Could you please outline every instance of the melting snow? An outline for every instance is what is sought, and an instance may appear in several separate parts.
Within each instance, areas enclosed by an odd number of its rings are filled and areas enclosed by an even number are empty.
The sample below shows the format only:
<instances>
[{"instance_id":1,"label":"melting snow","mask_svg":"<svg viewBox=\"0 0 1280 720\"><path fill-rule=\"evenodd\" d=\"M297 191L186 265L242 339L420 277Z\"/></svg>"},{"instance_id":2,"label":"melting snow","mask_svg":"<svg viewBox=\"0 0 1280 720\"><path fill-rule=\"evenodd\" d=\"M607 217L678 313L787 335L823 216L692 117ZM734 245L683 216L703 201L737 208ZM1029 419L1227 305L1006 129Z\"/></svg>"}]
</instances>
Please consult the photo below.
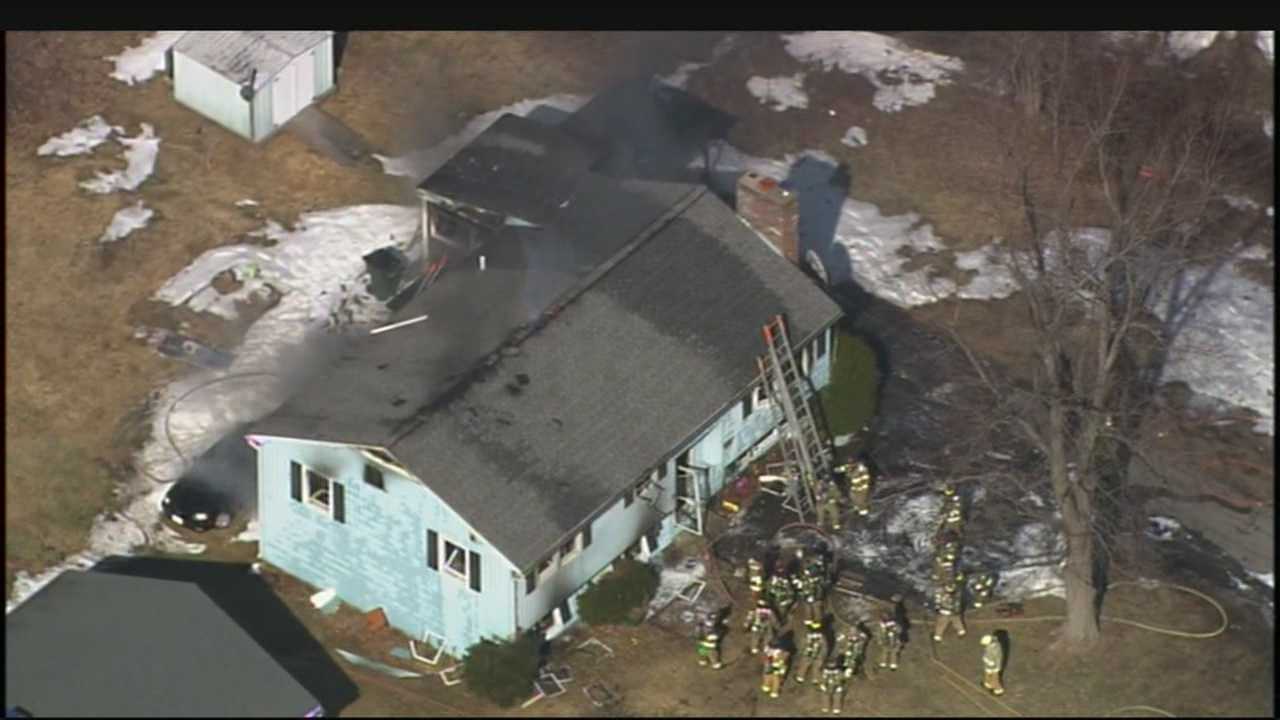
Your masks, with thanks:
<instances>
[{"instance_id":1,"label":"melting snow","mask_svg":"<svg viewBox=\"0 0 1280 720\"><path fill-rule=\"evenodd\" d=\"M486 129L502 115L509 113L525 117L540 106L547 106L570 114L586 103L587 97L570 94L557 94L539 99L528 99L479 115L471 120L462 130L432 147L414 150L403 156L395 157L372 154L382 165L385 174L403 176L416 180L420 180L430 175L458 151Z\"/></svg>"},{"instance_id":2,"label":"melting snow","mask_svg":"<svg viewBox=\"0 0 1280 720\"><path fill-rule=\"evenodd\" d=\"M766 77L754 76L747 81L748 91L762 103L773 102L772 109L776 111L782 111L793 108L803 109L808 107L808 97L803 88L804 72L789 76Z\"/></svg>"},{"instance_id":3,"label":"melting snow","mask_svg":"<svg viewBox=\"0 0 1280 720\"><path fill-rule=\"evenodd\" d=\"M1255 44L1269 62L1274 62L1274 30L1268 31L1258 31L1255 38Z\"/></svg>"},{"instance_id":4,"label":"melting snow","mask_svg":"<svg viewBox=\"0 0 1280 720\"><path fill-rule=\"evenodd\" d=\"M676 598L678 594L695 581L705 580L705 569L702 560L691 559L685 563L672 567L663 566L660 573L659 585L649 604L647 616L651 616L661 611Z\"/></svg>"},{"instance_id":5,"label":"melting snow","mask_svg":"<svg viewBox=\"0 0 1280 720\"><path fill-rule=\"evenodd\" d=\"M1161 516L1151 516L1149 519L1149 527L1146 534L1156 540L1165 541L1174 539L1182 526L1179 522L1172 518Z\"/></svg>"},{"instance_id":6,"label":"melting snow","mask_svg":"<svg viewBox=\"0 0 1280 720\"><path fill-rule=\"evenodd\" d=\"M244 531L234 537L234 542L260 542L260 527L257 519L255 518L249 521Z\"/></svg>"},{"instance_id":7,"label":"melting snow","mask_svg":"<svg viewBox=\"0 0 1280 720\"><path fill-rule=\"evenodd\" d=\"M236 207L255 207L260 204L255 200L246 198L235 202Z\"/></svg>"},{"instance_id":8,"label":"melting snow","mask_svg":"<svg viewBox=\"0 0 1280 720\"><path fill-rule=\"evenodd\" d=\"M1275 298L1273 290L1241 274L1232 263L1226 263L1213 274L1205 269L1189 269L1180 295L1184 297L1189 292L1204 293L1189 311L1183 310L1176 322L1185 323L1173 342L1163 380L1167 382L1185 381L1194 392L1255 410L1261 417L1253 431L1274 435L1274 326ZM1162 320L1168 320L1169 299L1167 293L1154 309Z\"/></svg>"},{"instance_id":9,"label":"melting snow","mask_svg":"<svg viewBox=\"0 0 1280 720\"><path fill-rule=\"evenodd\" d=\"M789 53L802 62L820 62L826 70L834 67L851 74L860 74L876 87L873 105L884 112L896 112L908 106L921 105L933 99L936 85L950 84L950 74L962 71L964 66L960 59L912 48L899 40L880 34L867 32L821 31L784 35L783 39Z\"/></svg>"},{"instance_id":10,"label":"melting snow","mask_svg":"<svg viewBox=\"0 0 1280 720\"><path fill-rule=\"evenodd\" d=\"M1181 60L1186 60L1211 46L1217 38L1219 31L1172 31L1167 34L1167 47L1170 53Z\"/></svg>"},{"instance_id":11,"label":"melting snow","mask_svg":"<svg viewBox=\"0 0 1280 720\"><path fill-rule=\"evenodd\" d=\"M1240 211L1259 210L1263 207L1259 203L1250 198L1245 196L1228 194L1223 196L1223 200L1232 208Z\"/></svg>"},{"instance_id":12,"label":"melting snow","mask_svg":"<svg viewBox=\"0 0 1280 720\"><path fill-rule=\"evenodd\" d=\"M868 145L868 139L865 129L858 126L851 126L842 137L841 142L846 145L852 147L862 147Z\"/></svg>"},{"instance_id":13,"label":"melting snow","mask_svg":"<svg viewBox=\"0 0 1280 720\"><path fill-rule=\"evenodd\" d=\"M109 243L122 239L130 234L135 230L145 227L154 214L153 210L144 207L143 201L139 200L133 205L124 208L116 212L105 232L99 239L99 243Z\"/></svg>"},{"instance_id":14,"label":"melting snow","mask_svg":"<svg viewBox=\"0 0 1280 720\"><path fill-rule=\"evenodd\" d=\"M1265 113L1263 121L1263 131L1268 138L1273 138L1274 126L1274 115L1271 113Z\"/></svg>"},{"instance_id":15,"label":"melting snow","mask_svg":"<svg viewBox=\"0 0 1280 720\"><path fill-rule=\"evenodd\" d=\"M42 156L53 155L64 157L87 153L111 137L113 132L123 134L123 127L108 125L100 115L94 115L67 132L49 139L37 149L37 155Z\"/></svg>"},{"instance_id":16,"label":"melting snow","mask_svg":"<svg viewBox=\"0 0 1280 720\"><path fill-rule=\"evenodd\" d=\"M160 139L154 136L154 129L149 123L141 123L141 133L134 138L117 137L116 141L126 147L123 156L127 161L127 167L122 171L113 171L109 173L98 172L96 177L80 183L81 187L92 193L105 194L119 190L132 191L137 189L154 171Z\"/></svg>"},{"instance_id":17,"label":"melting snow","mask_svg":"<svg viewBox=\"0 0 1280 720\"><path fill-rule=\"evenodd\" d=\"M130 85L149 79L152 75L165 70L165 53L188 31L160 31L145 39L138 46L127 48L118 55L103 58L114 63L115 69L110 76Z\"/></svg>"},{"instance_id":18,"label":"melting snow","mask_svg":"<svg viewBox=\"0 0 1280 720\"><path fill-rule=\"evenodd\" d=\"M1260 573L1249 571L1249 574L1259 581L1274 589L1274 572L1264 573Z\"/></svg>"},{"instance_id":19,"label":"melting snow","mask_svg":"<svg viewBox=\"0 0 1280 720\"><path fill-rule=\"evenodd\" d=\"M723 38L713 47L710 60L706 62L687 62L682 64L670 75L658 78L667 84L679 88L684 88L692 74L715 63L731 50L736 43L737 37L734 33Z\"/></svg>"}]
</instances>

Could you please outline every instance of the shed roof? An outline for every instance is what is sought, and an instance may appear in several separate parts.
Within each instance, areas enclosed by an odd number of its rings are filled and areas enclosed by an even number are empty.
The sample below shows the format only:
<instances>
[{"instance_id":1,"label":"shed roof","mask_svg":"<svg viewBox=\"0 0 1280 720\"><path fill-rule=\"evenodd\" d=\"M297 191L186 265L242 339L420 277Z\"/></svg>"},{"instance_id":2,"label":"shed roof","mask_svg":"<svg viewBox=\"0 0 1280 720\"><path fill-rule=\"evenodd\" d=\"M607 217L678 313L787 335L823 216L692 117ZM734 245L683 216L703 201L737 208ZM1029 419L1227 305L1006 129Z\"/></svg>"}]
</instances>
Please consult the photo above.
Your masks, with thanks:
<instances>
[{"instance_id":1,"label":"shed roof","mask_svg":"<svg viewBox=\"0 0 1280 720\"><path fill-rule=\"evenodd\" d=\"M38 717L78 716L193 717L301 716L321 704L305 689L195 583L119 575L107 572L67 570L6 616L5 705L20 705Z\"/></svg>"},{"instance_id":2,"label":"shed roof","mask_svg":"<svg viewBox=\"0 0 1280 720\"><path fill-rule=\"evenodd\" d=\"M236 30L232 31L189 31L174 44L174 51L187 56L238 84L248 83L254 69L258 71L255 89L259 89L294 58L312 49L333 35L333 31L257 31Z\"/></svg>"}]
</instances>

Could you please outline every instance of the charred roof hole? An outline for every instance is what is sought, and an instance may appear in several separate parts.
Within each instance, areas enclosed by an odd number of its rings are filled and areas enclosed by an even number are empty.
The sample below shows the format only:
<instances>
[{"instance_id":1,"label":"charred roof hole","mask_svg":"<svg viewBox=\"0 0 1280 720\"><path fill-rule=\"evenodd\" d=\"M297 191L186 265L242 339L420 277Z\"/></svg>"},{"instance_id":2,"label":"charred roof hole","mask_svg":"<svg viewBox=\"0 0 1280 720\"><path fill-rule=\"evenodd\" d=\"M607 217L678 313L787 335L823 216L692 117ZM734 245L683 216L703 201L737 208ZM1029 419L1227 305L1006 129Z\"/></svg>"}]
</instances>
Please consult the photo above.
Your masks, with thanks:
<instances>
[{"instance_id":1,"label":"charred roof hole","mask_svg":"<svg viewBox=\"0 0 1280 720\"><path fill-rule=\"evenodd\" d=\"M399 407L406 402L405 398L401 397L396 397L391 400L391 405L394 407Z\"/></svg>"},{"instance_id":2,"label":"charred roof hole","mask_svg":"<svg viewBox=\"0 0 1280 720\"><path fill-rule=\"evenodd\" d=\"M528 385L530 382L530 378L528 374L524 373L519 373L515 375L516 381L522 386Z\"/></svg>"}]
</instances>

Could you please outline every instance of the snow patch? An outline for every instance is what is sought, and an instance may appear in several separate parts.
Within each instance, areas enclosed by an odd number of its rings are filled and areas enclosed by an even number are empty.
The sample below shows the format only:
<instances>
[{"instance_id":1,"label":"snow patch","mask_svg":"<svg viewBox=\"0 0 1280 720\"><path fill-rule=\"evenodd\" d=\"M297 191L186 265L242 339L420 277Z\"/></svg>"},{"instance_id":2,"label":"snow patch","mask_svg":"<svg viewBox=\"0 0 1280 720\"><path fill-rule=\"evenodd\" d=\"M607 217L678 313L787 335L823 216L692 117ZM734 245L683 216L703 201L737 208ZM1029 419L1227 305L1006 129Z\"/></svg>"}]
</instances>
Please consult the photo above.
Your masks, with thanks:
<instances>
[{"instance_id":1,"label":"snow patch","mask_svg":"<svg viewBox=\"0 0 1280 720\"><path fill-rule=\"evenodd\" d=\"M692 583L698 581L704 581L706 577L704 563L700 560L691 559L686 563L672 567L663 566L660 573L659 585L649 604L646 617L650 617L664 609L686 588Z\"/></svg>"},{"instance_id":2,"label":"snow patch","mask_svg":"<svg viewBox=\"0 0 1280 720\"><path fill-rule=\"evenodd\" d=\"M155 73L164 71L166 65L165 54L187 31L160 31L142 41L138 46L127 48L118 55L106 56L105 60L114 62L115 69L110 76L129 85L148 80Z\"/></svg>"},{"instance_id":3,"label":"snow patch","mask_svg":"<svg viewBox=\"0 0 1280 720\"><path fill-rule=\"evenodd\" d=\"M682 64L670 75L659 77L662 82L677 88L684 88L692 74L715 63L719 60L733 48L737 40L736 34L730 34L721 39L713 48L710 59L705 62L687 62Z\"/></svg>"},{"instance_id":4,"label":"snow patch","mask_svg":"<svg viewBox=\"0 0 1280 720\"><path fill-rule=\"evenodd\" d=\"M134 231L145 227L154 215L154 211L144 206L143 201L139 200L135 204L122 209L116 212L103 235L99 239L100 243L110 243L125 238Z\"/></svg>"},{"instance_id":5,"label":"snow patch","mask_svg":"<svg viewBox=\"0 0 1280 720\"><path fill-rule=\"evenodd\" d=\"M1011 296L1019 290L1018 284L1008 266L1005 251L996 242L971 251L954 253L954 261L957 268L974 273L969 282L959 287L956 294L960 297L967 299L998 299Z\"/></svg>"},{"instance_id":6,"label":"snow patch","mask_svg":"<svg viewBox=\"0 0 1280 720\"><path fill-rule=\"evenodd\" d=\"M1255 38L1255 45L1263 54L1268 62L1274 63L1274 30L1268 31L1257 31Z\"/></svg>"},{"instance_id":7,"label":"snow patch","mask_svg":"<svg viewBox=\"0 0 1280 720\"><path fill-rule=\"evenodd\" d=\"M245 529L234 538L232 542L259 542L261 538L260 535L260 526L256 518L249 521Z\"/></svg>"},{"instance_id":8,"label":"snow patch","mask_svg":"<svg viewBox=\"0 0 1280 720\"><path fill-rule=\"evenodd\" d=\"M846 145L852 147L862 147L868 145L868 140L866 132L864 128L857 126L851 126L842 137L841 142Z\"/></svg>"},{"instance_id":9,"label":"snow patch","mask_svg":"<svg viewBox=\"0 0 1280 720\"><path fill-rule=\"evenodd\" d=\"M508 113L526 117L538 107L546 106L569 113L574 112L587 102L587 97L570 94L557 94L544 98L523 100L501 108L481 114L472 119L462 130L431 147L414 150L404 155L396 157L372 154L381 164L385 174L408 177L417 181L430 175L501 116Z\"/></svg>"},{"instance_id":10,"label":"snow patch","mask_svg":"<svg viewBox=\"0 0 1280 720\"><path fill-rule=\"evenodd\" d=\"M921 105L934 98L935 86L951 83L950 74L962 71L964 66L960 59L912 48L898 40L881 34L866 32L820 31L783 35L788 53L802 62L820 62L826 69L837 68L847 73L861 75L877 87L873 104L883 112L895 112L909 106Z\"/></svg>"},{"instance_id":11,"label":"snow patch","mask_svg":"<svg viewBox=\"0 0 1280 720\"><path fill-rule=\"evenodd\" d=\"M1250 575L1254 577L1255 579L1273 589L1274 589L1274 572L1264 573L1259 573L1251 571L1248 571Z\"/></svg>"},{"instance_id":12,"label":"snow patch","mask_svg":"<svg viewBox=\"0 0 1280 720\"><path fill-rule=\"evenodd\" d=\"M1261 417L1254 427L1255 432L1274 436L1274 323L1275 301L1274 291L1242 274L1233 263L1226 263L1214 271L1197 267L1188 271L1177 296L1182 303L1189 292L1200 294L1174 322L1185 323L1173 341L1163 378L1164 382L1184 381L1195 393L1223 400L1232 405L1250 408ZM1164 321L1169 322L1170 293L1166 292L1153 310Z\"/></svg>"},{"instance_id":13,"label":"snow patch","mask_svg":"<svg viewBox=\"0 0 1280 720\"><path fill-rule=\"evenodd\" d=\"M147 123L141 123L141 133L134 138L117 137L116 141L125 147L123 155L127 162L127 167L122 171L113 171L109 173L98 172L95 178L81 182L80 186L91 193L105 194L120 190L135 191L154 171L160 139L155 137L153 127Z\"/></svg>"},{"instance_id":14,"label":"snow patch","mask_svg":"<svg viewBox=\"0 0 1280 720\"><path fill-rule=\"evenodd\" d=\"M252 199L246 198L236 201L234 204L238 207L254 207L259 206L260 203Z\"/></svg>"},{"instance_id":15,"label":"snow patch","mask_svg":"<svg viewBox=\"0 0 1280 720\"><path fill-rule=\"evenodd\" d=\"M1263 121L1263 131L1267 137L1273 139L1274 127L1274 115L1271 113L1265 113Z\"/></svg>"},{"instance_id":16,"label":"snow patch","mask_svg":"<svg viewBox=\"0 0 1280 720\"><path fill-rule=\"evenodd\" d=\"M1161 516L1149 516L1149 529L1145 532L1149 537L1161 541L1166 541L1174 539L1182 526L1179 522L1172 518Z\"/></svg>"},{"instance_id":17,"label":"snow patch","mask_svg":"<svg viewBox=\"0 0 1280 720\"><path fill-rule=\"evenodd\" d=\"M766 77L754 76L747 81L748 91L762 103L773 103L772 109L776 111L782 111L794 108L804 109L808 107L808 97L803 88L804 72L789 76Z\"/></svg>"},{"instance_id":18,"label":"snow patch","mask_svg":"<svg viewBox=\"0 0 1280 720\"><path fill-rule=\"evenodd\" d=\"M1259 210L1263 207L1259 203L1248 197L1239 195L1228 194L1223 196L1223 200L1232 208L1240 211Z\"/></svg>"},{"instance_id":19,"label":"snow patch","mask_svg":"<svg viewBox=\"0 0 1280 720\"><path fill-rule=\"evenodd\" d=\"M942 502L940 495L929 493L910 498L901 505L886 523L886 532L892 535L906 536L914 549L919 553L932 555L932 539L941 510Z\"/></svg>"},{"instance_id":20,"label":"snow patch","mask_svg":"<svg viewBox=\"0 0 1280 720\"><path fill-rule=\"evenodd\" d=\"M1034 522L1018 528L1013 543L1013 556L1019 560L1000 572L997 591L1004 597L1021 599L1049 595L1064 596L1065 588L1062 572L1065 562L1061 559L1066 549L1065 535L1044 523Z\"/></svg>"},{"instance_id":21,"label":"snow patch","mask_svg":"<svg viewBox=\"0 0 1280 720\"><path fill-rule=\"evenodd\" d=\"M1171 54L1180 60L1186 60L1206 49L1214 43L1219 35L1219 31L1170 31L1167 36L1167 48Z\"/></svg>"},{"instance_id":22,"label":"snow patch","mask_svg":"<svg viewBox=\"0 0 1280 720\"><path fill-rule=\"evenodd\" d=\"M94 115L67 132L49 139L37 149L37 156L54 155L60 157L78 155L87 153L110 138L113 132L123 134L123 127L108 125L100 115Z\"/></svg>"}]
</instances>

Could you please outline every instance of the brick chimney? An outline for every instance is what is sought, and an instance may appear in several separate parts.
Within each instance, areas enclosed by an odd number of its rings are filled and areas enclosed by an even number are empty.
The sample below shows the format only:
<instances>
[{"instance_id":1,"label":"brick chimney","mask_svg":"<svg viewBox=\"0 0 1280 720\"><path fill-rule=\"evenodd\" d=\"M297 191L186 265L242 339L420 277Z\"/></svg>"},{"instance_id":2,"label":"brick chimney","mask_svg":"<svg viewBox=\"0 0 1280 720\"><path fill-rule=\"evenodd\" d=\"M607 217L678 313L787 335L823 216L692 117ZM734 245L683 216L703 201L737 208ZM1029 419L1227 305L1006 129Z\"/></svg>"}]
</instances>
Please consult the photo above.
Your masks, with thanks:
<instances>
[{"instance_id":1,"label":"brick chimney","mask_svg":"<svg viewBox=\"0 0 1280 720\"><path fill-rule=\"evenodd\" d=\"M795 195L781 187L778 180L753 172L747 172L738 180L736 200L737 213L794 264L800 265L800 252L798 234L798 201Z\"/></svg>"}]
</instances>

